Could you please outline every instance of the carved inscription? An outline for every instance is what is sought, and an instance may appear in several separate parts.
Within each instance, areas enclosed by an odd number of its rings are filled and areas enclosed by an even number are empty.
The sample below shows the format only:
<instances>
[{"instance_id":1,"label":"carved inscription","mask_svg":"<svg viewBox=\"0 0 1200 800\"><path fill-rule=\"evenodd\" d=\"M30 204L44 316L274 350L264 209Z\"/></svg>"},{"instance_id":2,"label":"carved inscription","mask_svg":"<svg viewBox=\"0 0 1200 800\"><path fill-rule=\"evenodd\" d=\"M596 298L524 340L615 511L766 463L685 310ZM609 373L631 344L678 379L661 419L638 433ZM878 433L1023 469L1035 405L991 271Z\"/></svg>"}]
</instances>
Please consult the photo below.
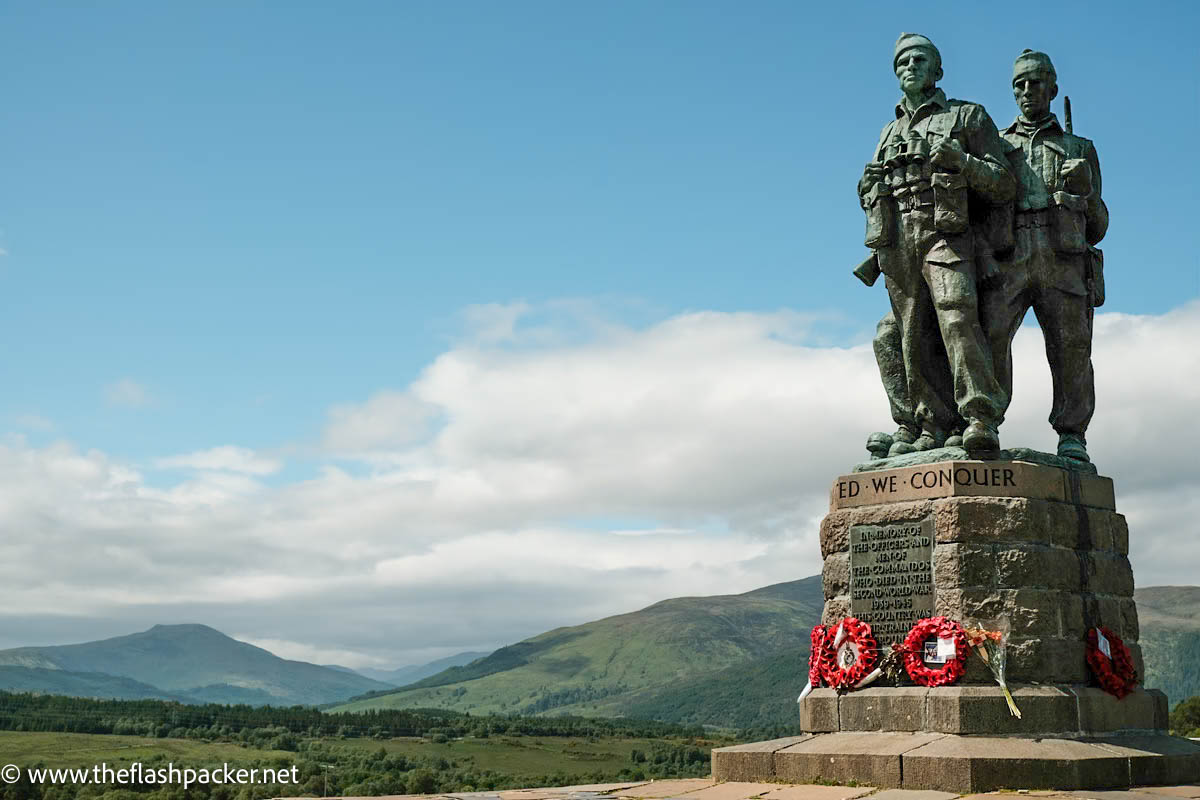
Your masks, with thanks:
<instances>
[{"instance_id":1,"label":"carved inscription","mask_svg":"<svg viewBox=\"0 0 1200 800\"><path fill-rule=\"evenodd\" d=\"M852 615L871 624L875 635L880 644L901 641L917 620L934 615L934 593L932 563L933 551L933 519L928 517L920 521L882 525L855 525L850 528L850 582Z\"/></svg>"},{"instance_id":2,"label":"carved inscription","mask_svg":"<svg viewBox=\"0 0 1200 800\"><path fill-rule=\"evenodd\" d=\"M1017 488L1016 471L1012 466L992 467L985 465L959 466L953 464L946 466L934 466L872 475L868 473L842 477L836 483L834 489L835 501L855 500L866 492L877 502L886 502L889 496L908 495L921 496L925 493L951 493L956 489L968 488L1005 490Z\"/></svg>"}]
</instances>

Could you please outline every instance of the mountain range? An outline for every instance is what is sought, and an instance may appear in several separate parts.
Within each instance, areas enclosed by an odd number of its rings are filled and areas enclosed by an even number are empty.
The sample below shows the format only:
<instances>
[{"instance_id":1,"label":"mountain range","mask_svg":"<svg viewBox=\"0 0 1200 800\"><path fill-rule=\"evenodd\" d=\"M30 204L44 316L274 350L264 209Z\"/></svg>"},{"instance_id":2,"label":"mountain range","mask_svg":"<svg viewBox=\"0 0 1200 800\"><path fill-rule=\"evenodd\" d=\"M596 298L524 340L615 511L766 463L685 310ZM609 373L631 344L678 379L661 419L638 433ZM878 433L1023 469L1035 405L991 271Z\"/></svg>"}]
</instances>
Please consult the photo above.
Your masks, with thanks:
<instances>
[{"instance_id":1,"label":"mountain range","mask_svg":"<svg viewBox=\"0 0 1200 800\"><path fill-rule=\"evenodd\" d=\"M75 645L0 650L0 689L95 697L156 698L180 701L285 705L324 705L332 711L378 708L442 708L473 713L565 714L653 718L673 722L747 728L791 725L794 721L794 700L804 678L808 633L822 612L821 578L816 576L735 595L676 598L634 612L550 631L489 653L467 652L426 664L361 674L348 668L285 660L202 625L160 625L138 634ZM1149 687L1164 689L1173 704L1200 693L1200 587L1148 587L1136 592Z\"/></svg>"},{"instance_id":2,"label":"mountain range","mask_svg":"<svg viewBox=\"0 0 1200 800\"><path fill-rule=\"evenodd\" d=\"M746 714L739 710L737 723L709 708L706 697L734 689L738 702L722 703L731 707L749 702L751 687L742 680L746 670L784 663L792 679L759 685L755 702L790 712L795 693L796 658L806 657L808 633L820 615L823 599L819 575L735 595L679 598L663 601L638 611L548 632L507 647L466 666L452 668L400 690L379 693L337 706L330 710L433 707L476 713L569 713L583 715L660 717L678 721L741 725ZM703 707L691 718L683 717L677 697L682 691Z\"/></svg>"},{"instance_id":3,"label":"mountain range","mask_svg":"<svg viewBox=\"0 0 1200 800\"><path fill-rule=\"evenodd\" d=\"M463 668L449 669L407 687L370 695L330 708L334 711L385 708L435 707L474 713L565 713L646 717L671 722L743 727L784 726L794 723L794 701L804 681L808 650L808 633L819 620L822 606L820 575L739 595L669 600L634 613L552 631L500 650ZM1149 587L1136 592L1147 671L1143 684L1166 691L1172 705L1200 693L1200 587Z\"/></svg>"},{"instance_id":4,"label":"mountain range","mask_svg":"<svg viewBox=\"0 0 1200 800\"><path fill-rule=\"evenodd\" d=\"M263 649L231 638L210 627L196 624L158 625L144 632L75 645L17 648L0 651L0 688L94 697L157 698L189 702L289 706L327 703L374 691L391 689L395 686L354 673L280 658Z\"/></svg>"},{"instance_id":5,"label":"mountain range","mask_svg":"<svg viewBox=\"0 0 1200 800\"><path fill-rule=\"evenodd\" d=\"M399 687L408 685L452 667L462 666L481 658L488 656L490 652L476 651L469 651L460 653L423 664L406 666L391 670L382 670L370 668L364 668L356 670L358 674Z\"/></svg>"},{"instance_id":6,"label":"mountain range","mask_svg":"<svg viewBox=\"0 0 1200 800\"><path fill-rule=\"evenodd\" d=\"M1141 632L1139 641L1142 647L1146 668L1145 685L1163 690L1168 696L1172 707L1177 703L1200 693L1200 586L1164 586L1139 589L1135 593Z\"/></svg>"}]
</instances>

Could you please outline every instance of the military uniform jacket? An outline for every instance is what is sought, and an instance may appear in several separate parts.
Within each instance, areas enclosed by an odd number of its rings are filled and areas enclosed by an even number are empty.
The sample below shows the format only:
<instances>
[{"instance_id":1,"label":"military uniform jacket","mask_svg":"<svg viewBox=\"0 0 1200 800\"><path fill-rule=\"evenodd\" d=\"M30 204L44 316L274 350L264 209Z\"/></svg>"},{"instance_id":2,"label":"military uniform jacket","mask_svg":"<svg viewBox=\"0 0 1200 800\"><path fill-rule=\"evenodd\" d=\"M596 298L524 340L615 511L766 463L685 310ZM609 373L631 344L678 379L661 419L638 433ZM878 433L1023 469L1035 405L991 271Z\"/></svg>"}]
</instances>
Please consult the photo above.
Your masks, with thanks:
<instances>
[{"instance_id":1,"label":"military uniform jacket","mask_svg":"<svg viewBox=\"0 0 1200 800\"><path fill-rule=\"evenodd\" d=\"M982 105L947 97L940 88L915 111L908 109L903 98L895 107L895 118L883 127L874 155L874 161L883 163L889 143L898 137L906 141L914 130L932 146L942 137L956 140L968 157L961 171L973 200L971 216L972 226L981 225L990 230L990 210L995 207L1008 207L1015 194L1015 182L1011 173L1003 142L995 125ZM944 240L935 245L928 259L945 263L971 259L972 253L955 253L953 245ZM860 184L860 198L868 188Z\"/></svg>"},{"instance_id":2,"label":"military uniform jacket","mask_svg":"<svg viewBox=\"0 0 1200 800\"><path fill-rule=\"evenodd\" d=\"M1048 225L1061 224L1061 219L1073 213L1082 217L1082 232L1087 245L1095 245L1104 237L1108 226L1108 212L1101 197L1101 174L1096 149L1090 140L1064 131L1052 113L1046 120L1039 124L1030 123L1019 116L1002 134L1007 158L1018 183L1018 192L1015 206L1018 226L1022 224L1022 215L1034 212L1057 212L1057 216L1047 215ZM1085 294L1084 262L1078 252L1064 251L1052 235L1051 246L1056 250L1053 260L1058 265L1041 278L1046 284L1073 294ZM1091 171L1092 191L1087 197L1068 193L1062 172L1064 163L1070 159L1082 159L1088 163Z\"/></svg>"},{"instance_id":3,"label":"military uniform jacket","mask_svg":"<svg viewBox=\"0 0 1200 800\"><path fill-rule=\"evenodd\" d=\"M969 159L964 171L971 189L993 204L1004 204L1012 201L1014 190L1004 146L995 125L982 105L955 99L948 99L942 89L937 89L930 99L910 114L903 99L895 107L896 118L883 127L873 160L882 162L888 142L897 135L904 139L914 129L928 140L932 146L940 137L954 138L973 159Z\"/></svg>"}]
</instances>

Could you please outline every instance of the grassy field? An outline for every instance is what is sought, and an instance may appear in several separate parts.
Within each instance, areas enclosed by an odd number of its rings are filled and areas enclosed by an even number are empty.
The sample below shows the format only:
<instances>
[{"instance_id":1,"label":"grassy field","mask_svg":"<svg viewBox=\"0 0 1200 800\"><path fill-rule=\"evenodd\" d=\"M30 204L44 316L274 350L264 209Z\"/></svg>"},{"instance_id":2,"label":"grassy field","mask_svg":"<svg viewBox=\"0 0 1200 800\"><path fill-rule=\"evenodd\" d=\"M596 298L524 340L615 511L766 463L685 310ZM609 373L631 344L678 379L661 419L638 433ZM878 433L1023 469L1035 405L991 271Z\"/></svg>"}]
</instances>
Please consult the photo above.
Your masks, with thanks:
<instances>
[{"instance_id":1,"label":"grassy field","mask_svg":"<svg viewBox=\"0 0 1200 800\"><path fill-rule=\"evenodd\" d=\"M261 758L281 758L292 761L297 754L284 751L251 749L231 743L210 743L181 739L164 739L114 735L0 731L0 763L24 766L41 762L52 767L82 767L96 764L125 765L137 761L144 761L161 754L171 760L199 765L246 761Z\"/></svg>"},{"instance_id":2,"label":"grassy field","mask_svg":"<svg viewBox=\"0 0 1200 800\"><path fill-rule=\"evenodd\" d=\"M437 744L421 738L322 740L332 746L371 754L383 748L388 754L400 754L408 757L441 759L480 771L491 770L507 774L540 774L557 772L615 772L630 765L630 754L635 749L649 754L660 740L644 738L522 737L497 736L484 739L469 738ZM106 763L115 768L161 755L175 762L199 765L240 762L263 758L281 758L291 763L299 754L283 751L253 749L230 743L209 743L180 739L161 739L111 735L0 731L0 763L30 765L40 762L52 767L80 767ZM701 750L729 743L724 741L697 742Z\"/></svg>"},{"instance_id":3,"label":"grassy field","mask_svg":"<svg viewBox=\"0 0 1200 800\"><path fill-rule=\"evenodd\" d=\"M573 737L495 737L485 739L465 739L436 744L423 739L403 738L379 741L361 739L341 741L342 745L374 751L382 746L389 754L396 753L411 757L442 758L481 770L493 770L504 773L523 774L551 773L560 770L568 772L617 771L630 765L630 753L636 749L648 753L659 739L633 738L614 738L592 739ZM729 742L707 742L696 745L706 750Z\"/></svg>"}]
</instances>

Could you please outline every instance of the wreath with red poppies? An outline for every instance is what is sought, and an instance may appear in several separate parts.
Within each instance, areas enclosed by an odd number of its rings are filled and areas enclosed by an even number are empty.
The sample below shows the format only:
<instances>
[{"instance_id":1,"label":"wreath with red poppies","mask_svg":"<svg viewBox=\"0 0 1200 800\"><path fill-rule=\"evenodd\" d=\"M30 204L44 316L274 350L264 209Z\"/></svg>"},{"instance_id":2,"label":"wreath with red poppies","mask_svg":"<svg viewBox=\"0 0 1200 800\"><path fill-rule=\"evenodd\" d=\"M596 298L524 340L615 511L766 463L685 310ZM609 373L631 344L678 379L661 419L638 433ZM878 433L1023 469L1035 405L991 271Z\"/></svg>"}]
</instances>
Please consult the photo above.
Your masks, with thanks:
<instances>
[{"instance_id":1,"label":"wreath with red poppies","mask_svg":"<svg viewBox=\"0 0 1200 800\"><path fill-rule=\"evenodd\" d=\"M1086 636L1086 659L1089 667L1103 690L1120 699L1132 692L1138 683L1138 678L1129 650L1120 637L1106 627L1088 629ZM1105 653L1101 643L1107 641L1109 654Z\"/></svg>"},{"instance_id":2,"label":"wreath with red poppies","mask_svg":"<svg viewBox=\"0 0 1200 800\"><path fill-rule=\"evenodd\" d=\"M852 617L847 617L840 623L827 629L822 658L822 677L827 685L836 689L843 690L855 688L871 671L878 657L878 645L869 624Z\"/></svg>"},{"instance_id":3,"label":"wreath with red poppies","mask_svg":"<svg viewBox=\"0 0 1200 800\"><path fill-rule=\"evenodd\" d=\"M964 673L970 650L965 630L959 623L943 616L920 619L908 633L902 646L905 670L914 683L921 686L932 687L952 685L958 681ZM936 668L928 666L925 660L925 644L932 639L953 641L955 655Z\"/></svg>"},{"instance_id":4,"label":"wreath with red poppies","mask_svg":"<svg viewBox=\"0 0 1200 800\"><path fill-rule=\"evenodd\" d=\"M811 630L811 644L809 662L809 685L815 688L821 686L823 670L823 660L825 656L827 629L825 625L819 624Z\"/></svg>"}]
</instances>

